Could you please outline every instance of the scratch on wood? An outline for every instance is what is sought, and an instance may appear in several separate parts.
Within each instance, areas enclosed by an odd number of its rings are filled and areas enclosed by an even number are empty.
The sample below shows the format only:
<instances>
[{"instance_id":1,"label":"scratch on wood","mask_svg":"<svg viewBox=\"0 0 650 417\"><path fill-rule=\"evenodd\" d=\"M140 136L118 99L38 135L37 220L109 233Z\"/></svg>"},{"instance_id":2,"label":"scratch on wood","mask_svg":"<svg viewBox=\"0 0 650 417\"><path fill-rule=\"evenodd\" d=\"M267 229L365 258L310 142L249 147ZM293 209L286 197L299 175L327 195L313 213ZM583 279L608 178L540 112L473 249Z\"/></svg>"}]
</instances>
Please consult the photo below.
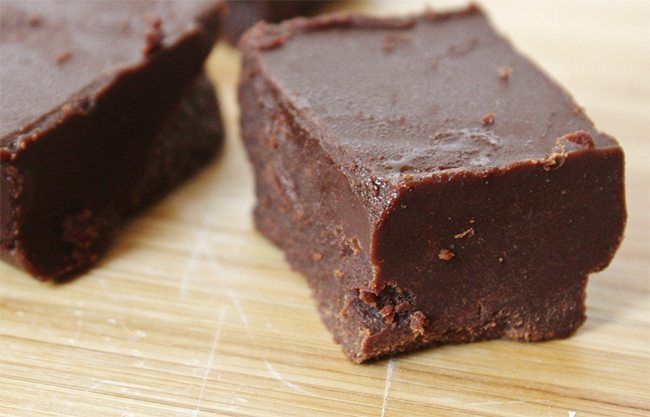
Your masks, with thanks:
<instances>
[{"instance_id":1,"label":"scratch on wood","mask_svg":"<svg viewBox=\"0 0 650 417\"><path fill-rule=\"evenodd\" d=\"M203 229L199 235L195 243L183 273L180 284L179 292L182 297L186 297L192 273L196 270L196 268L201 252L204 248L207 236L207 229Z\"/></svg>"},{"instance_id":2,"label":"scratch on wood","mask_svg":"<svg viewBox=\"0 0 650 417\"><path fill-rule=\"evenodd\" d=\"M89 389L91 392L104 385L112 385L118 387L122 385L123 385L120 381L104 379L102 379L92 385Z\"/></svg>"},{"instance_id":3,"label":"scratch on wood","mask_svg":"<svg viewBox=\"0 0 650 417\"><path fill-rule=\"evenodd\" d=\"M91 391L93 391L98 388L102 385L109 383L109 381L105 380L101 380L92 385L89 389Z\"/></svg>"},{"instance_id":4,"label":"scratch on wood","mask_svg":"<svg viewBox=\"0 0 650 417\"><path fill-rule=\"evenodd\" d=\"M235 291L231 289L228 292L230 298L237 311L249 337L255 346L259 345L255 336L250 330L250 324L247 316L243 308L240 303L239 297ZM273 378L294 391L307 395L312 395L311 393L304 389L299 385L285 379L274 367L272 363L265 358L262 359L269 373Z\"/></svg>"},{"instance_id":5,"label":"scratch on wood","mask_svg":"<svg viewBox=\"0 0 650 417\"><path fill-rule=\"evenodd\" d=\"M515 400L511 401L497 401L477 402L464 404L467 406L473 407L492 406L496 406L512 404L518 404L535 403L538 401L528 401L518 400Z\"/></svg>"},{"instance_id":6,"label":"scratch on wood","mask_svg":"<svg viewBox=\"0 0 650 417\"><path fill-rule=\"evenodd\" d=\"M394 368L394 363L392 358L388 362L386 370L386 377L384 393L381 412L381 417L385 417L389 396L390 389L391 385Z\"/></svg>"},{"instance_id":7,"label":"scratch on wood","mask_svg":"<svg viewBox=\"0 0 650 417\"><path fill-rule=\"evenodd\" d=\"M84 314L82 310L75 309L74 312L75 317L77 318L76 323L75 329L75 333L73 337L73 343L75 343L79 340L81 329L83 322L83 318Z\"/></svg>"},{"instance_id":8,"label":"scratch on wood","mask_svg":"<svg viewBox=\"0 0 650 417\"><path fill-rule=\"evenodd\" d=\"M114 301L118 301L117 299L112 293L109 289L105 281L101 276L95 275L96 279L99 284L102 291L110 300Z\"/></svg>"},{"instance_id":9,"label":"scratch on wood","mask_svg":"<svg viewBox=\"0 0 650 417\"><path fill-rule=\"evenodd\" d=\"M194 409L191 414L191 416L198 416L200 413L200 406L203 399L204 394L207 383L208 376L212 369L216 350L219 344L221 332L225 316L226 311L226 307L222 306L220 310L218 323L216 327L210 352L208 362L204 370L202 382L198 398Z\"/></svg>"},{"instance_id":10,"label":"scratch on wood","mask_svg":"<svg viewBox=\"0 0 650 417\"><path fill-rule=\"evenodd\" d=\"M128 328L122 320L118 320L117 322L124 331L129 334L130 338L131 337L133 332L132 332L130 328Z\"/></svg>"},{"instance_id":11,"label":"scratch on wood","mask_svg":"<svg viewBox=\"0 0 650 417\"><path fill-rule=\"evenodd\" d=\"M111 325L119 325L129 336L130 337L132 336L132 332L131 329L126 326L123 321L120 320L115 318L110 318L106 319L106 322Z\"/></svg>"},{"instance_id":12,"label":"scratch on wood","mask_svg":"<svg viewBox=\"0 0 650 417\"><path fill-rule=\"evenodd\" d=\"M246 328L249 335L254 339L254 336L251 334L248 319L240 303L238 296L234 290L230 289L228 292L231 299L233 303L239 314L241 320Z\"/></svg>"},{"instance_id":13,"label":"scratch on wood","mask_svg":"<svg viewBox=\"0 0 650 417\"><path fill-rule=\"evenodd\" d=\"M294 391L307 395L311 395L310 393L298 385L287 380L280 374L268 360L264 359L263 360L267 369L273 378Z\"/></svg>"},{"instance_id":14,"label":"scratch on wood","mask_svg":"<svg viewBox=\"0 0 650 417\"><path fill-rule=\"evenodd\" d=\"M97 281L103 293L111 300L117 303L118 301L117 297L114 296L111 290L110 290L103 277L95 275ZM130 328L127 327L123 321L114 318L110 318L106 320L110 324L116 324L120 326L129 336L131 338L133 337L133 333Z\"/></svg>"},{"instance_id":15,"label":"scratch on wood","mask_svg":"<svg viewBox=\"0 0 650 417\"><path fill-rule=\"evenodd\" d=\"M553 417L552 410L551 411L550 399L549 401L547 398L546 403L548 414L549 417Z\"/></svg>"}]
</instances>

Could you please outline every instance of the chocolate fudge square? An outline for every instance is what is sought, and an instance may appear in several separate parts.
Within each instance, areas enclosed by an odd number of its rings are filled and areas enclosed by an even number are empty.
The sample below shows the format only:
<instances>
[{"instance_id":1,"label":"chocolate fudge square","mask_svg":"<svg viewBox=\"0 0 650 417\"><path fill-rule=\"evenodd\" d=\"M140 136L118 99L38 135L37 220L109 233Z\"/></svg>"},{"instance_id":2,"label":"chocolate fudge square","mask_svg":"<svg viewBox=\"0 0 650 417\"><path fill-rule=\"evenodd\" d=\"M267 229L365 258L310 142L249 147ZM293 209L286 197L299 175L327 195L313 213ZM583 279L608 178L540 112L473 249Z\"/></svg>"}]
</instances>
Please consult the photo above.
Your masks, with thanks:
<instances>
[{"instance_id":1,"label":"chocolate fudge square","mask_svg":"<svg viewBox=\"0 0 650 417\"><path fill-rule=\"evenodd\" d=\"M110 244L121 220L143 207L205 164L215 155L223 136L213 89L202 74L204 61L217 35L223 7L222 2L112 1L64 1L42 2L2 1L0 5L0 83L1 87L0 160L1 257L41 279L69 277L82 271L96 262Z\"/></svg>"},{"instance_id":2,"label":"chocolate fudge square","mask_svg":"<svg viewBox=\"0 0 650 417\"><path fill-rule=\"evenodd\" d=\"M621 241L626 218L624 195L624 154L616 139L597 130L568 94L492 29L483 13L474 6L465 10L403 19L381 19L347 15L292 20L279 25L257 24L241 41L244 62L239 94L242 110L243 140L255 170L257 202L254 215L258 230L283 249L291 266L306 276L324 322L351 361L357 362L432 345L500 338L531 341L568 337L585 321L585 291L588 275L607 267Z\"/></svg>"}]
</instances>

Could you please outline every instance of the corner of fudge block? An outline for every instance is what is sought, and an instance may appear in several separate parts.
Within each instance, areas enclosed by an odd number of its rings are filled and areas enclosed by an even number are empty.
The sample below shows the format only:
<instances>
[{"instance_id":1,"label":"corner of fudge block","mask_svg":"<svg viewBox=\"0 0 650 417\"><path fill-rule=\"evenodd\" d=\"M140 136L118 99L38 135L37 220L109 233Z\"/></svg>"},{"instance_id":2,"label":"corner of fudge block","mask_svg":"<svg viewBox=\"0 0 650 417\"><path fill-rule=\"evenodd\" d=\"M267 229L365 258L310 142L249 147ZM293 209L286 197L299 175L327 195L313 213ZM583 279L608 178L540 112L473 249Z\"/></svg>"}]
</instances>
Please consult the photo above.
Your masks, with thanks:
<instances>
[{"instance_id":1,"label":"corner of fudge block","mask_svg":"<svg viewBox=\"0 0 650 417\"><path fill-rule=\"evenodd\" d=\"M621 147L611 147L573 152L565 156L561 166L548 169L548 160L526 161L482 172L471 171L445 172L419 179L411 178L400 183L395 197L376 225L372 237L371 260L375 267L370 300L384 298L387 290L401 294L408 302L409 317L401 327L417 328L421 335L410 344L462 342L499 337L530 341L570 336L585 319L585 290L588 274L602 270L608 265L621 241L626 220L624 192L624 157ZM393 353L404 348L390 339L369 351L367 355ZM366 344L377 343L378 334L368 335ZM375 310L384 311L386 304L376 302ZM399 302L392 301L390 309L396 310ZM419 316L413 325L413 315L417 312Z\"/></svg>"}]
</instances>

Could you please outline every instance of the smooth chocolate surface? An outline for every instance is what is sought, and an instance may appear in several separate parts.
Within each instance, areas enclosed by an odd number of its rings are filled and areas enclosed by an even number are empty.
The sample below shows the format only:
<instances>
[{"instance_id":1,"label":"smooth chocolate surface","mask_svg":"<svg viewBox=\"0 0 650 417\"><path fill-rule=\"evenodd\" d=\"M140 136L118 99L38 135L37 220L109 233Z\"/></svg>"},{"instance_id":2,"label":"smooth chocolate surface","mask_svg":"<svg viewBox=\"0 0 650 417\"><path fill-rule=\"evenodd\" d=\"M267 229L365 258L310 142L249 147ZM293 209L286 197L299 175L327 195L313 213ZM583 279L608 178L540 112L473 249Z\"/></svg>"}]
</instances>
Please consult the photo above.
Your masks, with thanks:
<instances>
[{"instance_id":1,"label":"smooth chocolate surface","mask_svg":"<svg viewBox=\"0 0 650 417\"><path fill-rule=\"evenodd\" d=\"M322 8L329 1L321 0L299 0L289 1L267 0L250 0L246 1L236 0L226 0L226 12L223 24L222 34L225 39L232 44L236 44L242 34L259 21L264 21L274 23L287 19L303 15L308 15Z\"/></svg>"},{"instance_id":2,"label":"smooth chocolate surface","mask_svg":"<svg viewBox=\"0 0 650 417\"><path fill-rule=\"evenodd\" d=\"M242 38L244 64L240 90L243 139L255 168L258 202L254 215L258 229L283 249L291 266L307 276L323 320L350 359L356 362L435 344L499 338L534 341L570 336L585 319L584 299L587 275L608 266L621 240L625 222L623 151L613 138L597 130L567 93L497 34L476 7L453 13L429 14L407 19L379 19L345 15L293 20L278 25L258 24Z\"/></svg>"},{"instance_id":3,"label":"smooth chocolate surface","mask_svg":"<svg viewBox=\"0 0 650 417\"><path fill-rule=\"evenodd\" d=\"M76 2L4 2L0 3L2 36L0 41L2 100L0 151L1 171L1 255L39 278L57 278L73 275L93 264L108 246L120 220L194 171L214 154L221 140L221 129L213 91L201 74L203 63L217 36L222 2L110 1Z\"/></svg>"},{"instance_id":4,"label":"smooth chocolate surface","mask_svg":"<svg viewBox=\"0 0 650 417\"><path fill-rule=\"evenodd\" d=\"M0 97L1 114L0 133L3 146L19 132L43 116L59 109L77 95L99 94L118 77L125 76L154 62L155 52L181 48L185 45L200 46L211 45L222 7L215 2L205 1L178 2L145 0L141 1L112 0L88 1L8 1L1 2L0 53L3 62L0 68L0 83L4 92ZM193 68L197 74L199 69Z\"/></svg>"}]
</instances>

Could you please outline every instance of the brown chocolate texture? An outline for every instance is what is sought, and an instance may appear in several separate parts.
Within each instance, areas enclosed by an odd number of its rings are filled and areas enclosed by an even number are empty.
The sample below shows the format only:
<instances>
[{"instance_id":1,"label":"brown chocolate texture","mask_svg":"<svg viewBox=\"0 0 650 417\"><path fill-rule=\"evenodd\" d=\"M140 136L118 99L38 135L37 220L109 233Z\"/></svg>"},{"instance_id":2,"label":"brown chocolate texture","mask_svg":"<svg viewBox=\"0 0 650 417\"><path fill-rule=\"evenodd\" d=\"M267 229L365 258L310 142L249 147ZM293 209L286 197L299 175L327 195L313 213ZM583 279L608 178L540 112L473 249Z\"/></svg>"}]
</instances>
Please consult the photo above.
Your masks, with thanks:
<instances>
[{"instance_id":1,"label":"brown chocolate texture","mask_svg":"<svg viewBox=\"0 0 650 417\"><path fill-rule=\"evenodd\" d=\"M211 49L218 32L222 6L221 2L109 1L77 2L9 2L1 2L2 36L0 43L2 98L2 121L0 131L0 201L1 205L0 252L2 257L42 279L67 277L79 273L96 262L109 245L121 220L163 194L214 156L223 137L213 89L202 74L203 61Z\"/></svg>"},{"instance_id":2,"label":"brown chocolate texture","mask_svg":"<svg viewBox=\"0 0 650 417\"><path fill-rule=\"evenodd\" d=\"M356 362L431 345L501 338L530 341L568 337L585 321L585 289L588 275L607 267L621 241L625 222L623 151L613 138L597 130L568 94L494 31L483 14L474 7L455 13L426 15L407 19L377 19L346 15L294 20L277 25L259 24L244 36L241 45L244 61L240 92L243 139L255 169L257 201L254 217L259 230L283 249L291 266L306 276L324 322L350 359Z\"/></svg>"}]
</instances>

